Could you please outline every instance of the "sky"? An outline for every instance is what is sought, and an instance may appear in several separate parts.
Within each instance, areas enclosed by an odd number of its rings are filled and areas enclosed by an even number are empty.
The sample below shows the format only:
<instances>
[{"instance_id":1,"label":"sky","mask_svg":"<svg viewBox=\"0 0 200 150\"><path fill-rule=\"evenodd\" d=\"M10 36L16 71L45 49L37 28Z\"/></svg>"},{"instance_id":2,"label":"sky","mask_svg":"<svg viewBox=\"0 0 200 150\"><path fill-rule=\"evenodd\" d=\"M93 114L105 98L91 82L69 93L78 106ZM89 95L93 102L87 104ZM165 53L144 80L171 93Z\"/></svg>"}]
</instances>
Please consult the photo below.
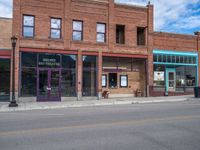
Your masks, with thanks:
<instances>
[{"instance_id":1,"label":"sky","mask_svg":"<svg viewBox=\"0 0 200 150\"><path fill-rule=\"evenodd\" d=\"M154 6L154 31L171 32L187 34L192 34L197 31L200 31L200 0L150 0L151 2ZM12 16L12 0L0 0L0 17L6 17L11 18ZM120 3L130 4L137 5L146 6L149 0L115 0L115 2Z\"/></svg>"}]
</instances>

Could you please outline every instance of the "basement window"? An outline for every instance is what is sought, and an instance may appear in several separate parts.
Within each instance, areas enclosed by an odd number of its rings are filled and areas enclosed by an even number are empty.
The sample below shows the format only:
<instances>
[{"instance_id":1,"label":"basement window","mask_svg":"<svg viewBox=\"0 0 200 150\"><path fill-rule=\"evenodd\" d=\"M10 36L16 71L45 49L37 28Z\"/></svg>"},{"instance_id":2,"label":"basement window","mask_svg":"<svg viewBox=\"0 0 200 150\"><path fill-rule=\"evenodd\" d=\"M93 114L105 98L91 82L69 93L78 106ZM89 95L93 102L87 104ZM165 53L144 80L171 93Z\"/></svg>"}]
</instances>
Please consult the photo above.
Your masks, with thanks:
<instances>
[{"instance_id":1,"label":"basement window","mask_svg":"<svg viewBox=\"0 0 200 150\"><path fill-rule=\"evenodd\" d=\"M125 44L125 26L123 25L116 25L116 43L121 44Z\"/></svg>"},{"instance_id":2,"label":"basement window","mask_svg":"<svg viewBox=\"0 0 200 150\"><path fill-rule=\"evenodd\" d=\"M137 27L137 45L140 46L140 45L143 46L145 45L145 28L143 27Z\"/></svg>"}]
</instances>

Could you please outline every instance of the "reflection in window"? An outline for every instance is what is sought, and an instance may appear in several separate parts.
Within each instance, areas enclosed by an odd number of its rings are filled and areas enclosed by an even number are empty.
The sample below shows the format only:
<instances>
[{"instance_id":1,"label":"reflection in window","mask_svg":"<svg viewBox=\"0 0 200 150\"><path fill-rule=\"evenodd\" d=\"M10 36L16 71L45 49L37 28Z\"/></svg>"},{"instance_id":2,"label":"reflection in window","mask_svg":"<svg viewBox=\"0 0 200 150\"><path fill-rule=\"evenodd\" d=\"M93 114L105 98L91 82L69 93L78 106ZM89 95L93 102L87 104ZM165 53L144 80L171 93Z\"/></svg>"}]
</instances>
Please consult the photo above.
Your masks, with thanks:
<instances>
[{"instance_id":1,"label":"reflection in window","mask_svg":"<svg viewBox=\"0 0 200 150\"><path fill-rule=\"evenodd\" d=\"M23 18L23 36L26 37L34 37L34 26L35 22L34 24L35 19L34 21L34 16L30 16L24 15Z\"/></svg>"},{"instance_id":2,"label":"reflection in window","mask_svg":"<svg viewBox=\"0 0 200 150\"><path fill-rule=\"evenodd\" d=\"M73 37L72 35L73 40L75 40L79 41L83 40L83 22L81 21L73 21Z\"/></svg>"},{"instance_id":3,"label":"reflection in window","mask_svg":"<svg viewBox=\"0 0 200 150\"><path fill-rule=\"evenodd\" d=\"M106 40L106 32L105 34L106 30L106 25L103 23L97 23L97 42L105 42Z\"/></svg>"},{"instance_id":4,"label":"reflection in window","mask_svg":"<svg viewBox=\"0 0 200 150\"><path fill-rule=\"evenodd\" d=\"M57 39L61 38L61 19L51 18L51 38L56 38Z\"/></svg>"}]
</instances>

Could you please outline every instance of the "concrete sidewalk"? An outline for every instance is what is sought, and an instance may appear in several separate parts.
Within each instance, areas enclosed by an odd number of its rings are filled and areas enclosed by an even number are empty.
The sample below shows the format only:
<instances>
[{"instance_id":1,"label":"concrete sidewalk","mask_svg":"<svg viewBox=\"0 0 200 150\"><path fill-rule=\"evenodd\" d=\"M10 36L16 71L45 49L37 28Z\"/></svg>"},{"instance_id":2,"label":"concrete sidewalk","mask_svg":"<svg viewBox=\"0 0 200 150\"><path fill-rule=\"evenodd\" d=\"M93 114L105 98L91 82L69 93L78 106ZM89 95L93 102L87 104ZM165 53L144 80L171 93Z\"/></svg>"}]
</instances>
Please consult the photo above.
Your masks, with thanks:
<instances>
[{"instance_id":1,"label":"concrete sidewalk","mask_svg":"<svg viewBox=\"0 0 200 150\"><path fill-rule=\"evenodd\" d=\"M129 98L114 98L98 100L86 100L78 101L60 102L33 102L23 103L19 103L19 106L15 108L9 108L8 105L10 103L0 103L0 112L18 111L29 110L49 109L62 108L67 108L84 107L99 106L103 106L125 104L132 104L149 103L168 102L174 102L192 100L200 100L200 99L194 98L194 96L192 95L188 95L186 96L181 96L157 97L145 97L137 98L133 97Z\"/></svg>"}]
</instances>

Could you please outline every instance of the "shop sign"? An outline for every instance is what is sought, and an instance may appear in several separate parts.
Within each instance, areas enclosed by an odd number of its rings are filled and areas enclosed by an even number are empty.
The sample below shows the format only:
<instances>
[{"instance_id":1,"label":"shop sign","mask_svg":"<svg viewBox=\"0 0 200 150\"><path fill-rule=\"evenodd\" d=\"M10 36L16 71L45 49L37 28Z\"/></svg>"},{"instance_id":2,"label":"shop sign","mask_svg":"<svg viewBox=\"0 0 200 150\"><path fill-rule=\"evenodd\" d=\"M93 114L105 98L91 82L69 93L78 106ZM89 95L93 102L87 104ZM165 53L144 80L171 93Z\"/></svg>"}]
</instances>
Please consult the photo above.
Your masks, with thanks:
<instances>
[{"instance_id":1,"label":"shop sign","mask_svg":"<svg viewBox=\"0 0 200 150\"><path fill-rule=\"evenodd\" d=\"M43 55L39 55L39 59L38 66L41 67L59 67L60 65L60 56L58 55L49 55L41 54Z\"/></svg>"},{"instance_id":2,"label":"shop sign","mask_svg":"<svg viewBox=\"0 0 200 150\"><path fill-rule=\"evenodd\" d=\"M160 71L154 71L154 81L164 81L164 72Z\"/></svg>"}]
</instances>

